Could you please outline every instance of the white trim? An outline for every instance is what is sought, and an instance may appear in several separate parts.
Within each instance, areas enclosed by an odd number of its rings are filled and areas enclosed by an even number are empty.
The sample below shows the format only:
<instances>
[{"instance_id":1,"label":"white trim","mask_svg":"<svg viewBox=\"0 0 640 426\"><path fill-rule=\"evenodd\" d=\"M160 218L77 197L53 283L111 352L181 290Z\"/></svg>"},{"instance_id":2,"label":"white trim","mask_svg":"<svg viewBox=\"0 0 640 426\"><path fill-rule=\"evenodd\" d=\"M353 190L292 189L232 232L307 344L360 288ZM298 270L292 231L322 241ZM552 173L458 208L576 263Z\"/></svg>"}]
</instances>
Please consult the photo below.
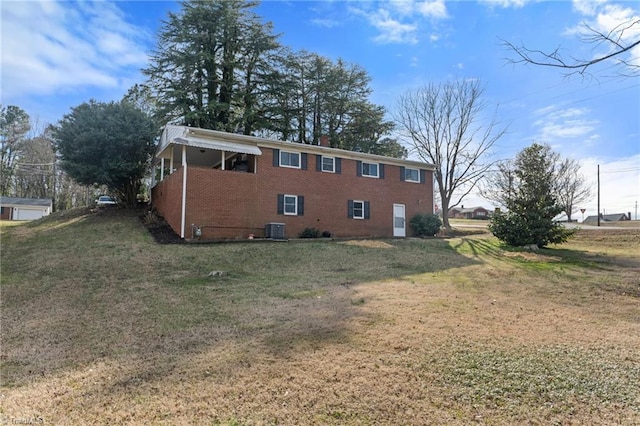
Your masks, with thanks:
<instances>
[{"instance_id":1,"label":"white trim","mask_svg":"<svg viewBox=\"0 0 640 426\"><path fill-rule=\"evenodd\" d=\"M279 167L292 168L297 169L301 169L302 156L300 152L290 151L284 150L280 150L279 155ZM285 153L289 154L290 157L292 153L298 156L298 166L294 166L285 164L283 164L282 159L282 155Z\"/></svg>"},{"instance_id":2,"label":"white trim","mask_svg":"<svg viewBox=\"0 0 640 426\"><path fill-rule=\"evenodd\" d=\"M166 125L156 153L156 158L159 158L161 153L169 146L176 143L173 139L187 136L196 137L207 143L210 141L214 141L228 142L245 145L252 145L259 148L264 148L286 150L291 149L293 145L301 152L319 155L324 154L350 160L379 163L400 166L406 166L423 169L431 171L435 170L434 165L418 161L401 159L377 155L315 145L309 145L238 134L211 130L172 125Z\"/></svg>"},{"instance_id":3,"label":"white trim","mask_svg":"<svg viewBox=\"0 0 640 426\"><path fill-rule=\"evenodd\" d=\"M257 155L261 155L262 151L257 146L216 140L207 139L191 136L183 136L181 137L177 137L173 139L174 143L200 148L249 154Z\"/></svg>"},{"instance_id":4,"label":"white trim","mask_svg":"<svg viewBox=\"0 0 640 426\"><path fill-rule=\"evenodd\" d=\"M296 195L288 194L284 194L283 197L283 214L286 215L297 216L298 214L298 196ZM286 201L287 197L289 197L293 198L295 202L294 203L295 211L293 212L287 212L286 207L287 206L287 202Z\"/></svg>"},{"instance_id":5,"label":"white trim","mask_svg":"<svg viewBox=\"0 0 640 426\"><path fill-rule=\"evenodd\" d=\"M186 149L186 145L182 145L182 161L183 171L182 194L181 217L181 238L185 239L186 207L186 201L187 179L187 164Z\"/></svg>"},{"instance_id":6,"label":"white trim","mask_svg":"<svg viewBox=\"0 0 640 426\"><path fill-rule=\"evenodd\" d=\"M328 156L321 155L321 171L327 173L336 173L336 157ZM332 161L332 170L325 170L324 167L324 161L325 157L327 159L331 159Z\"/></svg>"},{"instance_id":7,"label":"white trim","mask_svg":"<svg viewBox=\"0 0 640 426\"><path fill-rule=\"evenodd\" d=\"M365 219L365 201L357 200L353 200L353 219L356 219L361 220ZM360 203L362 206L361 210L362 212L362 216L356 216L356 209L355 205L356 203Z\"/></svg>"},{"instance_id":8,"label":"white trim","mask_svg":"<svg viewBox=\"0 0 640 426\"><path fill-rule=\"evenodd\" d=\"M380 163L372 163L364 161L362 161L361 166L361 176L364 177L375 178L379 178L380 174ZM376 173L375 175L369 174L365 174L364 171L364 166L365 164L372 165L376 165Z\"/></svg>"},{"instance_id":9,"label":"white trim","mask_svg":"<svg viewBox=\"0 0 640 426\"><path fill-rule=\"evenodd\" d=\"M420 170L418 169L413 168L405 167L405 171L404 180L405 182L416 183L420 183ZM416 172L417 176L417 180L409 179L407 179L407 173L405 173L409 170L411 170Z\"/></svg>"},{"instance_id":10,"label":"white trim","mask_svg":"<svg viewBox=\"0 0 640 426\"><path fill-rule=\"evenodd\" d=\"M406 237L406 208L405 204L398 204L394 203L393 206L393 237ZM396 226L396 219L401 217L396 215L396 207L402 207L402 215L403 225L401 228Z\"/></svg>"}]
</instances>

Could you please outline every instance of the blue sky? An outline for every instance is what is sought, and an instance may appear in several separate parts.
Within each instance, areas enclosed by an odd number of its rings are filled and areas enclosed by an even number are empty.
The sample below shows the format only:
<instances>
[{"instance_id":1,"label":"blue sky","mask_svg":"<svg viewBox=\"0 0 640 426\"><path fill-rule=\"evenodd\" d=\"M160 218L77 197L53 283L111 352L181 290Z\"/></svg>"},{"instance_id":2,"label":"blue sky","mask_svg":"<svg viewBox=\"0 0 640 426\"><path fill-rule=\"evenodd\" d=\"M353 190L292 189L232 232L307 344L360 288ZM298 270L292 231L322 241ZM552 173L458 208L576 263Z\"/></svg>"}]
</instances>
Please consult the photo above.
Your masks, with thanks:
<instances>
[{"instance_id":1,"label":"blue sky","mask_svg":"<svg viewBox=\"0 0 640 426\"><path fill-rule=\"evenodd\" d=\"M606 213L635 211L636 202L640 200L640 77L614 78L610 62L593 69L594 77L564 76L560 70L508 63L507 58L515 56L501 44L501 39L547 51L560 46L566 54L588 59L604 49L576 41L581 22L606 32L618 23L640 15L640 3L628 1L536 1L523 0L437 1L264 1L255 11L267 21L272 21L282 44L364 66L372 78L372 101L393 111L401 93L430 83L462 79L481 79L490 113L497 107L497 119L510 126L508 134L498 142L493 158L507 158L534 142L548 143L560 154L582 161L584 174L595 184L596 164L601 166L601 207ZM118 100L135 83L144 81L140 71L147 63L147 56L154 47L156 32L169 11L179 11L179 3L166 1L64 2L1 1L1 101L3 105L19 105L41 124L57 122L70 108L92 98L102 101ZM596 212L596 195L584 205L588 215ZM640 64L640 48L624 58ZM464 205L490 204L474 195ZM628 36L639 37L640 28Z\"/></svg>"}]
</instances>

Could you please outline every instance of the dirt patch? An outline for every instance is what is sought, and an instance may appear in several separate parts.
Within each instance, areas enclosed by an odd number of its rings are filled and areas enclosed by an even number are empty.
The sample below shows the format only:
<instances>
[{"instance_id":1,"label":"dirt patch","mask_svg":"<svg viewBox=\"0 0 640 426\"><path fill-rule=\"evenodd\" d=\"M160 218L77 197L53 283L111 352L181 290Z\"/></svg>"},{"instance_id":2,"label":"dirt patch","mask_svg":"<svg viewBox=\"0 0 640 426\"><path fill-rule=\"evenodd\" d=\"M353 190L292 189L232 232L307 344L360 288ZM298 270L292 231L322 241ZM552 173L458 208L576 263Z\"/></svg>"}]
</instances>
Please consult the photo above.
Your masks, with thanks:
<instances>
[{"instance_id":1,"label":"dirt patch","mask_svg":"<svg viewBox=\"0 0 640 426\"><path fill-rule=\"evenodd\" d=\"M171 227L165 220L154 211L150 210L139 216L141 222L152 236L157 244L182 244L185 242Z\"/></svg>"}]
</instances>

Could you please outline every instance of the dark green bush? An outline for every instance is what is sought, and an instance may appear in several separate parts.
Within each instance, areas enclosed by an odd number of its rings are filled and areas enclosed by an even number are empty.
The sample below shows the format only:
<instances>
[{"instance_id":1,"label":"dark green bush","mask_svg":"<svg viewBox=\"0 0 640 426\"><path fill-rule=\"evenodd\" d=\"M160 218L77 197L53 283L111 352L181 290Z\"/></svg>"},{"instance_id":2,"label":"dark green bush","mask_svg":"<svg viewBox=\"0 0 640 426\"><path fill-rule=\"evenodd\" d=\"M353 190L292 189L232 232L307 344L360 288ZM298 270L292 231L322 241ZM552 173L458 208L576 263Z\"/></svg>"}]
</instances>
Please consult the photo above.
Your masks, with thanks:
<instances>
[{"instance_id":1,"label":"dark green bush","mask_svg":"<svg viewBox=\"0 0 640 426\"><path fill-rule=\"evenodd\" d=\"M496 213L492 218L488 228L496 238L511 246L521 246L535 244L539 247L544 247L549 244L557 244L564 243L576 231L564 228L561 224L553 222L553 219L544 216L535 211L531 211L524 214L514 214L513 212L501 213Z\"/></svg>"},{"instance_id":2,"label":"dark green bush","mask_svg":"<svg viewBox=\"0 0 640 426\"><path fill-rule=\"evenodd\" d=\"M311 227L307 227L299 234L299 238L318 238L320 235L320 231L316 228Z\"/></svg>"},{"instance_id":3,"label":"dark green bush","mask_svg":"<svg viewBox=\"0 0 640 426\"><path fill-rule=\"evenodd\" d=\"M330 231L326 231L326 230L322 232L321 236L324 238L331 238L332 235Z\"/></svg>"},{"instance_id":4,"label":"dark green bush","mask_svg":"<svg viewBox=\"0 0 640 426\"><path fill-rule=\"evenodd\" d=\"M439 232L442 222L439 216L435 214L417 213L410 221L410 225L413 231L414 235L419 237L428 236L433 236Z\"/></svg>"}]
</instances>

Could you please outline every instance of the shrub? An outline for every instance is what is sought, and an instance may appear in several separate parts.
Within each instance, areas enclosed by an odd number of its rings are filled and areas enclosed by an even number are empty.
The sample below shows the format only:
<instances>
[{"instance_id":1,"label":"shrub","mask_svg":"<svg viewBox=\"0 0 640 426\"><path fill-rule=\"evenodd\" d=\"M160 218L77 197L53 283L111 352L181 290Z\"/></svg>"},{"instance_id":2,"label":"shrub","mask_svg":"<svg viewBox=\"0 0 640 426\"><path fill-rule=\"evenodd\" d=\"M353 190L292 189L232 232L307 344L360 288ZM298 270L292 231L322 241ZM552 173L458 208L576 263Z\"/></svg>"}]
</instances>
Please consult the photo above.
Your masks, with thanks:
<instances>
[{"instance_id":1,"label":"shrub","mask_svg":"<svg viewBox=\"0 0 640 426\"><path fill-rule=\"evenodd\" d=\"M439 232L442 222L439 216L435 214L417 213L410 221L410 225L413 231L414 235L420 237L429 236L433 236Z\"/></svg>"},{"instance_id":2,"label":"shrub","mask_svg":"<svg viewBox=\"0 0 640 426\"><path fill-rule=\"evenodd\" d=\"M317 238L320 236L320 232L317 228L307 227L299 234L299 238Z\"/></svg>"},{"instance_id":3,"label":"shrub","mask_svg":"<svg viewBox=\"0 0 640 426\"><path fill-rule=\"evenodd\" d=\"M526 214L516 214L512 212L502 213L496 213L492 219L488 227L495 237L510 246L522 246L535 244L539 247L544 247L549 244L558 244L566 242L568 238L574 234L575 230L565 229L561 224L555 223L552 219L543 216L534 211Z\"/></svg>"},{"instance_id":4,"label":"shrub","mask_svg":"<svg viewBox=\"0 0 640 426\"><path fill-rule=\"evenodd\" d=\"M321 236L324 238L331 238L332 236L331 232L326 230L322 232Z\"/></svg>"}]
</instances>

